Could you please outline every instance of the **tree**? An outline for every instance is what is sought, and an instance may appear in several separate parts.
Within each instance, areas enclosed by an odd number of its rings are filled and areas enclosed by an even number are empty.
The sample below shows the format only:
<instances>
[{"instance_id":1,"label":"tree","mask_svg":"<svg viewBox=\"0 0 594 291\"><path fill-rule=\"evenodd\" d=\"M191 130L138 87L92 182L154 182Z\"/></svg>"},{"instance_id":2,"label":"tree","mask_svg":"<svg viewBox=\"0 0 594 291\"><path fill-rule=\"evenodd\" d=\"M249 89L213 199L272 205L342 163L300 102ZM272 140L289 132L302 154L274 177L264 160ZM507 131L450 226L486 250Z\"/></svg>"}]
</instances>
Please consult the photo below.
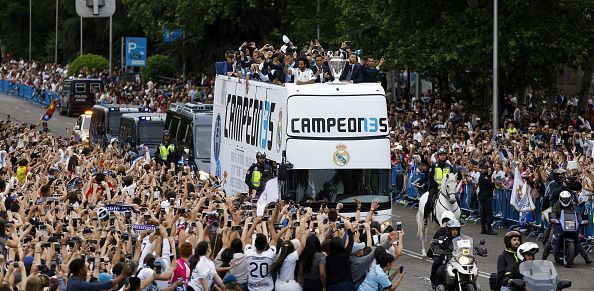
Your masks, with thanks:
<instances>
[{"instance_id":1,"label":"tree","mask_svg":"<svg viewBox=\"0 0 594 291\"><path fill-rule=\"evenodd\" d=\"M147 65L141 71L141 75L144 81L151 79L156 80L161 77L165 77L170 78L175 77L176 73L172 58L167 56L161 55L153 55L147 59Z\"/></svg>"},{"instance_id":2,"label":"tree","mask_svg":"<svg viewBox=\"0 0 594 291\"><path fill-rule=\"evenodd\" d=\"M109 65L108 60L101 56L93 54L86 54L80 56L70 63L68 67L68 71L69 75L73 76L77 76L81 71L81 69L86 69L87 73L95 72L97 73L108 69Z\"/></svg>"}]
</instances>

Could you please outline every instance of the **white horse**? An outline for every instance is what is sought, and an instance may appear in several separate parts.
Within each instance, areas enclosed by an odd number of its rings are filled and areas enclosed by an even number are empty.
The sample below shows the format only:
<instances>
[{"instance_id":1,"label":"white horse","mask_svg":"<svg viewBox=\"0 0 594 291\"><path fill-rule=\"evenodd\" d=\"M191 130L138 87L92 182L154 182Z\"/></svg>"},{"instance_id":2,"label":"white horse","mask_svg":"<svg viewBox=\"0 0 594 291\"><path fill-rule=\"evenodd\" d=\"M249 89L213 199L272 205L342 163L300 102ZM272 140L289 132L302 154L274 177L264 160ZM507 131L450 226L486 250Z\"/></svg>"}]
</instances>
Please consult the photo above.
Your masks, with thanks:
<instances>
[{"instance_id":1,"label":"white horse","mask_svg":"<svg viewBox=\"0 0 594 291\"><path fill-rule=\"evenodd\" d=\"M428 220L434 221L433 216L436 217L439 220L444 211L450 211L454 213L455 217L459 220L461 211L456 199L456 194L458 182L456 173L448 173L443 177L442 186L437 199L435 206L432 211L433 217L429 214ZM426 253L427 227L424 222L424 209L429 196L429 192L425 192L420 198L419 205L416 217L417 221L418 229L417 235L420 239L422 248L422 253L425 257ZM440 226L438 221L437 225Z\"/></svg>"}]
</instances>

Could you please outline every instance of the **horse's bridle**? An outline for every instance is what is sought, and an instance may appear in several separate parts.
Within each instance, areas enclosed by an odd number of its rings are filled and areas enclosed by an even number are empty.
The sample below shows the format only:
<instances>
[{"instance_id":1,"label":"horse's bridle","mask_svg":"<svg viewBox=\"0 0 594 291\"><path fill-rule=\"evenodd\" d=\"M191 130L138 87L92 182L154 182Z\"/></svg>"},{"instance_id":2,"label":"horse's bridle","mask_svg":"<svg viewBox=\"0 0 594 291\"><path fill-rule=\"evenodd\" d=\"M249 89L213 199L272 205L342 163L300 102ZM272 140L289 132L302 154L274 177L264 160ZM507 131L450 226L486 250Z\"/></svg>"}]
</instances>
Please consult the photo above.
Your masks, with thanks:
<instances>
[{"instance_id":1,"label":"horse's bridle","mask_svg":"<svg viewBox=\"0 0 594 291\"><path fill-rule=\"evenodd\" d=\"M440 191L440 194L446 198L450 204L454 204L456 202L455 198L453 202L451 201L449 197L450 195L454 195L455 197L455 192L451 193L448 193L447 190L447 185L444 190L445 191Z\"/></svg>"}]
</instances>

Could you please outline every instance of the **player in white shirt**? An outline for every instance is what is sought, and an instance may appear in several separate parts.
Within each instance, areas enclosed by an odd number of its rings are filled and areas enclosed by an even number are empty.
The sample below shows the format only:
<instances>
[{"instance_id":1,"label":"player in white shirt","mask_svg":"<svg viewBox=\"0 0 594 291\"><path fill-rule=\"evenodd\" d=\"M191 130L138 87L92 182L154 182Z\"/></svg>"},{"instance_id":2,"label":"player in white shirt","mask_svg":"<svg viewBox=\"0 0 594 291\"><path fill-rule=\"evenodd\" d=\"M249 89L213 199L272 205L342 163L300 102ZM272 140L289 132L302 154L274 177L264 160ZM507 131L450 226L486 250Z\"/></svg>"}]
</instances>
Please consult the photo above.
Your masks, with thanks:
<instances>
[{"instance_id":1,"label":"player in white shirt","mask_svg":"<svg viewBox=\"0 0 594 291\"><path fill-rule=\"evenodd\" d=\"M294 80L297 85L307 84L311 84L315 83L316 78L312 71L309 67L309 63L307 59L304 57L300 57L298 60L298 69L294 71L294 76L295 76Z\"/></svg>"},{"instance_id":2,"label":"player in white shirt","mask_svg":"<svg viewBox=\"0 0 594 291\"><path fill-rule=\"evenodd\" d=\"M262 222L262 218L258 217L248 231L247 228L247 223L242 234L242 240L245 246L244 251L248 268L248 289L251 291L270 291L274 290L274 283L270 271L274 260L276 256L276 252L277 236L273 228L269 227L271 234L271 241L269 247L266 235L260 233L256 235L256 238L253 245L251 243L252 234L258 225Z\"/></svg>"}]
</instances>

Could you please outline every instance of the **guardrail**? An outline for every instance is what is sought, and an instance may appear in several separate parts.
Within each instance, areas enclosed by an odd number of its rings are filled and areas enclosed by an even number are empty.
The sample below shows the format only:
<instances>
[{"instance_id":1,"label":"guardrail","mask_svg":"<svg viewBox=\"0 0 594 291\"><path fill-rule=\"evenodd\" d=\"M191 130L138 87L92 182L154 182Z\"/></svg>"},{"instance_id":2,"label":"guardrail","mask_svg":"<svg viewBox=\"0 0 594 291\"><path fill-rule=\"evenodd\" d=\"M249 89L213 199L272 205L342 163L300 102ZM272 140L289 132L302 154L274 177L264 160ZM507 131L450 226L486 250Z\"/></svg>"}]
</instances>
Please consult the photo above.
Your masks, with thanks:
<instances>
[{"instance_id":1,"label":"guardrail","mask_svg":"<svg viewBox=\"0 0 594 291\"><path fill-rule=\"evenodd\" d=\"M29 101L33 102L41 106L48 106L54 99L58 99L58 96L56 92L43 90L39 90L31 86L17 83L8 80L0 79L0 92L6 94L10 95Z\"/></svg>"},{"instance_id":2,"label":"guardrail","mask_svg":"<svg viewBox=\"0 0 594 291\"><path fill-rule=\"evenodd\" d=\"M519 227L519 213L510 203L512 190L504 189L495 190L492 207L494 218L493 226L497 228L506 228L509 230ZM462 218L466 223L471 222L476 223L480 222L478 213L481 211L480 203L473 201L472 197L477 195L473 183L465 185L463 191L456 193L463 213ZM534 199L535 210L526 213L526 217L525 226L528 230L527 237L543 238L544 233L548 226L547 222L543 217L542 213L543 209L543 199L542 195ZM580 233L583 238L582 243L588 252L594 252L594 213L593 201L589 201L579 205L579 210L586 210L588 214L589 224L580 228ZM419 198L422 194L416 186L412 184L418 177L419 173L408 174L408 183L405 188L405 192L394 200L403 205L413 208L418 207L418 202Z\"/></svg>"}]
</instances>

